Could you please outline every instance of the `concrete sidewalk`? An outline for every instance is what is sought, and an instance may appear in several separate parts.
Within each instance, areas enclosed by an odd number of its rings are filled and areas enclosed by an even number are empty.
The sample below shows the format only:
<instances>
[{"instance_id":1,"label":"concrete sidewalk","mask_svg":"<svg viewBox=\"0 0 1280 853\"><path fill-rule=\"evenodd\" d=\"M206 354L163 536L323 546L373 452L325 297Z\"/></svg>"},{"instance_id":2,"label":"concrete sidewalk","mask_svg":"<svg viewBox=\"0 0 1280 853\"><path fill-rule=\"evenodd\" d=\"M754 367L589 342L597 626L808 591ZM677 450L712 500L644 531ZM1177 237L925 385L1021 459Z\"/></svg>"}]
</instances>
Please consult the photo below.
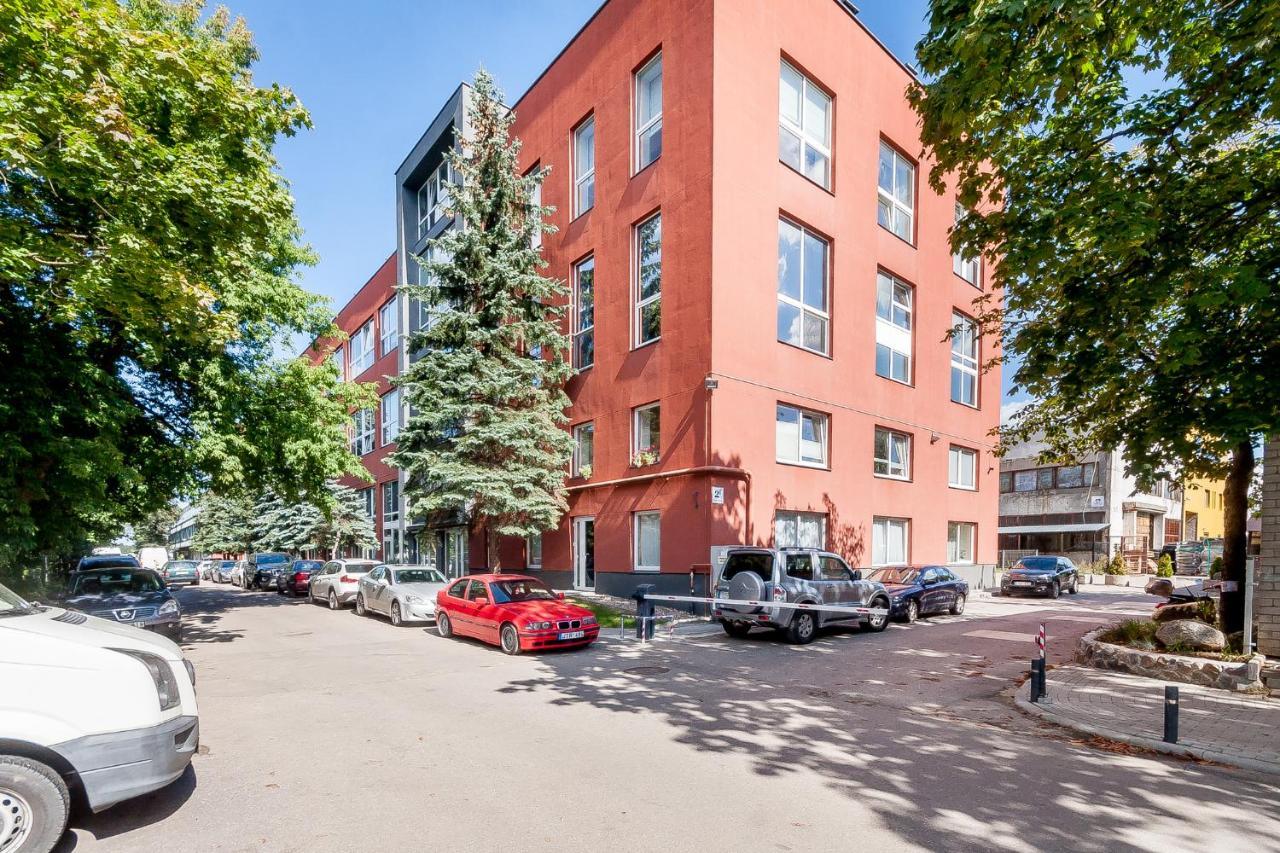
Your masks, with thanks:
<instances>
[{"instance_id":1,"label":"concrete sidewalk","mask_svg":"<svg viewBox=\"0 0 1280 853\"><path fill-rule=\"evenodd\" d=\"M1016 704L1024 712L1079 731L1137 746L1176 755L1189 756L1280 775L1280 701L1266 697L1235 694L1221 690L1180 683L1179 739L1177 745L1163 742L1164 686L1170 682L1072 664L1051 669L1047 675L1047 699L1036 705L1028 701L1029 687L1022 685L1015 695Z\"/></svg>"}]
</instances>

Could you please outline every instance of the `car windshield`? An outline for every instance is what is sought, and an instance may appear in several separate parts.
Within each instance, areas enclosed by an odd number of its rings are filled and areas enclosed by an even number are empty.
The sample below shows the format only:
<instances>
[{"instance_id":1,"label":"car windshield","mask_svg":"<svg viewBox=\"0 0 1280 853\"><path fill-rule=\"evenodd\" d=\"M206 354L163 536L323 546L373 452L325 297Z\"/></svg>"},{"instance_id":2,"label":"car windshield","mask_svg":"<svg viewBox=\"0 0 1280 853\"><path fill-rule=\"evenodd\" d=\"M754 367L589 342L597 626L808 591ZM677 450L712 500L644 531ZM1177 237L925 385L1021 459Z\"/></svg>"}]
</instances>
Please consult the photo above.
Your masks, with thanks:
<instances>
[{"instance_id":1,"label":"car windshield","mask_svg":"<svg viewBox=\"0 0 1280 853\"><path fill-rule=\"evenodd\" d=\"M490 583L495 603L504 603L528 601L549 600L556 600L556 595L540 581L530 579L528 580L509 580Z\"/></svg>"},{"instance_id":2,"label":"car windshield","mask_svg":"<svg viewBox=\"0 0 1280 853\"><path fill-rule=\"evenodd\" d=\"M445 583L445 578L435 569L424 568L422 569L405 569L394 571L394 583L400 584L421 583Z\"/></svg>"},{"instance_id":3,"label":"car windshield","mask_svg":"<svg viewBox=\"0 0 1280 853\"><path fill-rule=\"evenodd\" d=\"M1054 571L1057 566L1057 558L1053 557L1027 557L1018 561L1014 568L1030 571Z\"/></svg>"},{"instance_id":4,"label":"car windshield","mask_svg":"<svg viewBox=\"0 0 1280 853\"><path fill-rule=\"evenodd\" d=\"M340 568L344 574L354 575L355 574L365 574L371 571L378 564L370 562L371 563L347 563Z\"/></svg>"},{"instance_id":5,"label":"car windshield","mask_svg":"<svg viewBox=\"0 0 1280 853\"><path fill-rule=\"evenodd\" d=\"M35 608L20 597L2 585L0 585L0 618L8 616L15 616L34 612Z\"/></svg>"},{"instance_id":6,"label":"car windshield","mask_svg":"<svg viewBox=\"0 0 1280 853\"><path fill-rule=\"evenodd\" d=\"M314 571L323 565L322 561L296 561L293 566L294 571L305 572Z\"/></svg>"},{"instance_id":7,"label":"car windshield","mask_svg":"<svg viewBox=\"0 0 1280 853\"><path fill-rule=\"evenodd\" d=\"M738 574L745 572L754 572L765 581L769 581L772 577L773 557L770 552L739 552L730 554L726 561L721 577L723 581L728 581Z\"/></svg>"},{"instance_id":8,"label":"car windshield","mask_svg":"<svg viewBox=\"0 0 1280 853\"><path fill-rule=\"evenodd\" d=\"M158 575L151 571L124 569L109 570L80 573L74 578L71 592L72 596L85 595L108 595L124 593L134 593L155 592L163 589L164 585Z\"/></svg>"},{"instance_id":9,"label":"car windshield","mask_svg":"<svg viewBox=\"0 0 1280 853\"><path fill-rule=\"evenodd\" d=\"M163 567L167 570L190 570L195 568L197 564L193 561L170 561Z\"/></svg>"},{"instance_id":10,"label":"car windshield","mask_svg":"<svg viewBox=\"0 0 1280 853\"><path fill-rule=\"evenodd\" d=\"M81 564L87 568L92 568L96 569L101 568L126 567L141 567L137 559L131 556L111 556L109 557L94 557L86 558Z\"/></svg>"},{"instance_id":11,"label":"car windshield","mask_svg":"<svg viewBox=\"0 0 1280 853\"><path fill-rule=\"evenodd\" d=\"M221 561L220 566L222 568L231 569L235 567L237 563L234 561Z\"/></svg>"},{"instance_id":12,"label":"car windshield","mask_svg":"<svg viewBox=\"0 0 1280 853\"><path fill-rule=\"evenodd\" d=\"M868 580L889 584L913 584L918 580L919 570L907 568L881 568L874 570L867 575Z\"/></svg>"},{"instance_id":13,"label":"car windshield","mask_svg":"<svg viewBox=\"0 0 1280 853\"><path fill-rule=\"evenodd\" d=\"M254 560L257 565L267 565L280 564L289 562L289 557L285 554L258 554Z\"/></svg>"}]
</instances>

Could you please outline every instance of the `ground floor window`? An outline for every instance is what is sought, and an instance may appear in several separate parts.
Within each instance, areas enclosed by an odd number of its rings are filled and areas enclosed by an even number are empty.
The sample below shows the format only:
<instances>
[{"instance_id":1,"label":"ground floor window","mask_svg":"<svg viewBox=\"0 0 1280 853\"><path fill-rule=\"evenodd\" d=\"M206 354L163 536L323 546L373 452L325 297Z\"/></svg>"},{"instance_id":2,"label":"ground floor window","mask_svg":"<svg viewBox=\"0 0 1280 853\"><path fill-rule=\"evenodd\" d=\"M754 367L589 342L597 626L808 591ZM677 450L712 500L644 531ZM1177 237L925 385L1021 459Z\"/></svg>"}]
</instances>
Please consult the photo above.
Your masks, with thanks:
<instances>
[{"instance_id":1,"label":"ground floor window","mask_svg":"<svg viewBox=\"0 0 1280 853\"><path fill-rule=\"evenodd\" d=\"M968 522L948 522L947 563L952 564L972 564L974 560L976 532L976 525Z\"/></svg>"},{"instance_id":2,"label":"ground floor window","mask_svg":"<svg viewBox=\"0 0 1280 853\"><path fill-rule=\"evenodd\" d=\"M530 569L542 569L542 534L532 536L529 536L526 541L527 553L526 565Z\"/></svg>"},{"instance_id":3,"label":"ground floor window","mask_svg":"<svg viewBox=\"0 0 1280 853\"><path fill-rule=\"evenodd\" d=\"M872 566L903 565L908 564L909 519L877 517L873 519L872 538Z\"/></svg>"},{"instance_id":4,"label":"ground floor window","mask_svg":"<svg viewBox=\"0 0 1280 853\"><path fill-rule=\"evenodd\" d=\"M826 539L827 515L822 513L785 511L777 511L775 515L775 548L796 547L826 549Z\"/></svg>"},{"instance_id":5,"label":"ground floor window","mask_svg":"<svg viewBox=\"0 0 1280 853\"><path fill-rule=\"evenodd\" d=\"M383 529L383 561L390 563L402 561L402 543L401 530L397 527L389 527Z\"/></svg>"},{"instance_id":6,"label":"ground floor window","mask_svg":"<svg viewBox=\"0 0 1280 853\"><path fill-rule=\"evenodd\" d=\"M635 561L634 566L636 571L660 571L660 543L661 521L659 512L649 511L635 513Z\"/></svg>"}]
</instances>

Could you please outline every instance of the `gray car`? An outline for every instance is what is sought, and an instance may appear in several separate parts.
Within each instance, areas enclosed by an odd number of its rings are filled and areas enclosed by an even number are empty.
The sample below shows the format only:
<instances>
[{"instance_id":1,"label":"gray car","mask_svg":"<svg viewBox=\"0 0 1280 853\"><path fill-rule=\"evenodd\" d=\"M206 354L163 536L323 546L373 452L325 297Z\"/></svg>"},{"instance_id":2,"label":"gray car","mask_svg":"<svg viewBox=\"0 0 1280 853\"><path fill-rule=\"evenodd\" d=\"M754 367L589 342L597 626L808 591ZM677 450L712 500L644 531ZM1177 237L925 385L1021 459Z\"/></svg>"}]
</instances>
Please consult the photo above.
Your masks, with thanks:
<instances>
[{"instance_id":1,"label":"gray car","mask_svg":"<svg viewBox=\"0 0 1280 853\"><path fill-rule=\"evenodd\" d=\"M378 613L387 615L393 625L399 627L408 622L435 621L436 594L447 585L445 577L432 566L380 565L359 579L355 605L356 613L362 616Z\"/></svg>"},{"instance_id":2,"label":"gray car","mask_svg":"<svg viewBox=\"0 0 1280 853\"><path fill-rule=\"evenodd\" d=\"M882 631L887 626L890 597L884 586L878 582L863 580L859 571L850 568L838 554L812 549L783 549L741 548L728 551L725 563L715 586L715 597L719 599L817 604L885 609L883 614L812 611L767 606L716 604L713 613L731 637L745 637L753 627L766 627L782 632L789 641L799 644L811 642L823 626L841 624L864 625L874 632Z\"/></svg>"}]
</instances>

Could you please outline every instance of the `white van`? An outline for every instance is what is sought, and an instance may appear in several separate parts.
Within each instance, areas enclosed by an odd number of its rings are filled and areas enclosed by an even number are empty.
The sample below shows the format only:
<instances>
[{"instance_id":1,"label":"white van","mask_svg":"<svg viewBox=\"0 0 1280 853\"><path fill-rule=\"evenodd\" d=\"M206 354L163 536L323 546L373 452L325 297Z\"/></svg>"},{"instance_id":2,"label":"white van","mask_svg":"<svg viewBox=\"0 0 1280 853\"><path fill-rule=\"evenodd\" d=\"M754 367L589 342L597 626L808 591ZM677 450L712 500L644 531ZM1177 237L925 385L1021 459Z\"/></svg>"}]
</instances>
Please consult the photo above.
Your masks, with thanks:
<instances>
[{"instance_id":1,"label":"white van","mask_svg":"<svg viewBox=\"0 0 1280 853\"><path fill-rule=\"evenodd\" d=\"M76 612L30 604L0 584L0 758L0 848L7 853L48 853L65 830L73 796L97 811L167 785L182 776L198 746L199 732L194 670L175 643L153 633Z\"/></svg>"},{"instance_id":2,"label":"white van","mask_svg":"<svg viewBox=\"0 0 1280 853\"><path fill-rule=\"evenodd\" d=\"M149 545L141 547L138 551L137 559L144 568L152 569L156 571L160 571L170 558L169 554L166 548L162 546Z\"/></svg>"}]
</instances>

